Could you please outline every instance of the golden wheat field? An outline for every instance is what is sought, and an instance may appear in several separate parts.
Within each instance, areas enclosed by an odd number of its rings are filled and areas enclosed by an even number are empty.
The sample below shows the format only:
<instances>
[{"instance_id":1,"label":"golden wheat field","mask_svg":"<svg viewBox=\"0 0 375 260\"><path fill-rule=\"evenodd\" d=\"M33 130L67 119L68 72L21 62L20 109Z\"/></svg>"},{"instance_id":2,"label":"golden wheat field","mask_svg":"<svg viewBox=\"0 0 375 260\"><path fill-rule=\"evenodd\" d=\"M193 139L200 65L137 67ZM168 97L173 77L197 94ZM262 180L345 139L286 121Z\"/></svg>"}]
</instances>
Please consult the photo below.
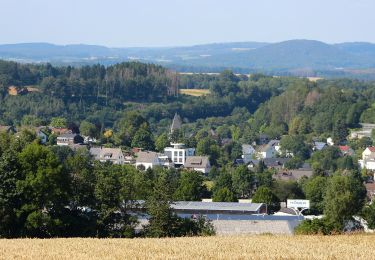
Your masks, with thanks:
<instances>
[{"instance_id":1,"label":"golden wheat field","mask_svg":"<svg viewBox=\"0 0 375 260\"><path fill-rule=\"evenodd\" d=\"M0 259L119 259L375 259L375 235L353 235L331 236L283 236L260 235L256 236L227 236L205 237L153 239L47 239L24 239L0 240Z\"/></svg>"},{"instance_id":2,"label":"golden wheat field","mask_svg":"<svg viewBox=\"0 0 375 260\"><path fill-rule=\"evenodd\" d=\"M202 96L210 94L210 90L206 89L180 89L180 93L183 94L193 96Z\"/></svg>"}]
</instances>

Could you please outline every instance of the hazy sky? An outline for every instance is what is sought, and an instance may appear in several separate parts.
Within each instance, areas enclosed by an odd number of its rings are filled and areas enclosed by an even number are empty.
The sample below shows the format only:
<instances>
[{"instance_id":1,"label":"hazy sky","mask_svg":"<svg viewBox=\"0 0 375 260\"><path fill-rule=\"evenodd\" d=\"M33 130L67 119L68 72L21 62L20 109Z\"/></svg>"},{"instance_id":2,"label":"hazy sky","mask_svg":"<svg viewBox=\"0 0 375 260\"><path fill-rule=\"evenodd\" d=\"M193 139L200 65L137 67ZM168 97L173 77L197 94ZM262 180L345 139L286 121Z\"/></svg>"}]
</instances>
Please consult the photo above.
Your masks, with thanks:
<instances>
[{"instance_id":1,"label":"hazy sky","mask_svg":"<svg viewBox=\"0 0 375 260\"><path fill-rule=\"evenodd\" d=\"M188 45L217 42L250 41L258 41L275 42L292 39L313 39L327 42L364 41L375 42L375 0L369 0L185 0L25 0L0 0L0 43L41 42L49 42L59 44L82 43L103 45L116 47L137 46L167 46Z\"/></svg>"}]
</instances>

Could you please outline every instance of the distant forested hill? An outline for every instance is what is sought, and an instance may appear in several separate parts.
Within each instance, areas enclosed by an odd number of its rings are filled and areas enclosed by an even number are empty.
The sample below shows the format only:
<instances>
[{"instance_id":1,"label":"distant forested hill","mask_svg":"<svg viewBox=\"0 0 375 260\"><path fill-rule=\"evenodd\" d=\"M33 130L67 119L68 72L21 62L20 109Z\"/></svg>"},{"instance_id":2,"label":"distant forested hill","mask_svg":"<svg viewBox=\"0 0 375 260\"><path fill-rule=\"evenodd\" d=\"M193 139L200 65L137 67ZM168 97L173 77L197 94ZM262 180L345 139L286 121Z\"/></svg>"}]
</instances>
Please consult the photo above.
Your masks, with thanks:
<instances>
[{"instance_id":1,"label":"distant forested hill","mask_svg":"<svg viewBox=\"0 0 375 260\"><path fill-rule=\"evenodd\" d=\"M245 42L235 43L224 43L179 47L151 48L110 48L92 45L69 45L63 46L44 43L32 43L0 45L0 58L25 62L49 62L53 64L76 65L98 64L108 65L126 61L136 60L149 63L156 63L179 71L202 72L216 72L228 68L238 72L261 72L279 75L293 75L314 76L321 75L330 77L334 76L338 77L350 75L357 77L370 74L375 76L375 44L369 43L351 43L329 44L317 41L307 40L291 40L278 43Z\"/></svg>"}]
</instances>

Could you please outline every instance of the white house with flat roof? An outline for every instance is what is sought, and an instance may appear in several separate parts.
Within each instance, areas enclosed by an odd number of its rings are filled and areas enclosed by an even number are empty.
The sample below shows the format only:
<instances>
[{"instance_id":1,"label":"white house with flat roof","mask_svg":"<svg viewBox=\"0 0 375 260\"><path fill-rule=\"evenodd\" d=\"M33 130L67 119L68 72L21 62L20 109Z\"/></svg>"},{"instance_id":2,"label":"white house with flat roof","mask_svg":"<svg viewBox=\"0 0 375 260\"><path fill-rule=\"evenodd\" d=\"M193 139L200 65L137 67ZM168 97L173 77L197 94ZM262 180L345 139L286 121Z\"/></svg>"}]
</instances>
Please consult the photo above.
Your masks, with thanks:
<instances>
[{"instance_id":1,"label":"white house with flat roof","mask_svg":"<svg viewBox=\"0 0 375 260\"><path fill-rule=\"evenodd\" d=\"M166 155L176 166L180 166L185 164L186 160L186 158L190 156L194 156L195 152L195 148L185 148L185 144L181 143L171 143L172 147L166 147L164 150L164 155Z\"/></svg>"}]
</instances>

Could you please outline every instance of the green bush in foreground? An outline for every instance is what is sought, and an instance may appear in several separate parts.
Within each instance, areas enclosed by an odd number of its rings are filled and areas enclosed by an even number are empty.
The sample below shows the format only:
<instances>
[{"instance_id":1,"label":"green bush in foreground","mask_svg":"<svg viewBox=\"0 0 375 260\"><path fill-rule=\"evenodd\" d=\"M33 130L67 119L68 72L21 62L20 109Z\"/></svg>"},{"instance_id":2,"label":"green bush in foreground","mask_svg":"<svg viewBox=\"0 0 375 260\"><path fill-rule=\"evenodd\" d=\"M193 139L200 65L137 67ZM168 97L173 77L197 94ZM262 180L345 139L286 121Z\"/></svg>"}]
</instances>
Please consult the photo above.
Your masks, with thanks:
<instances>
[{"instance_id":1,"label":"green bush in foreground","mask_svg":"<svg viewBox=\"0 0 375 260\"><path fill-rule=\"evenodd\" d=\"M294 230L295 234L300 235L328 235L333 233L337 233L337 229L336 231L333 226L324 218L320 219L316 219L310 220L308 219L301 222Z\"/></svg>"}]
</instances>

